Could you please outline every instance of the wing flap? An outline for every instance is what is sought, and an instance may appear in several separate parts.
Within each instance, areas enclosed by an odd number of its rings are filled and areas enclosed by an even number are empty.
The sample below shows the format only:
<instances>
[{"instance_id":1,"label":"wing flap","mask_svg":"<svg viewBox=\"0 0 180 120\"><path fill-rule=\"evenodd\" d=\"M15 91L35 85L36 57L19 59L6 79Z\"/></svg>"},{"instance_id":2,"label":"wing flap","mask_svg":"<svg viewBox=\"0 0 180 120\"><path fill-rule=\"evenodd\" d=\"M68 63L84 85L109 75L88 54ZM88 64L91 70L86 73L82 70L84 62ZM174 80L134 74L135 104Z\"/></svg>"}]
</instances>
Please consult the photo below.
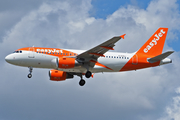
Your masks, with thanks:
<instances>
[{"instance_id":1,"label":"wing flap","mask_svg":"<svg viewBox=\"0 0 180 120\"><path fill-rule=\"evenodd\" d=\"M99 45L93 48L82 53L77 56L77 58L82 59L82 58L86 60L84 61L87 62L91 60L91 59L96 60L100 57L104 56L103 54L110 50L115 50L112 48L116 45L113 45L122 38L124 38L125 35L121 36L114 37Z\"/></svg>"}]
</instances>

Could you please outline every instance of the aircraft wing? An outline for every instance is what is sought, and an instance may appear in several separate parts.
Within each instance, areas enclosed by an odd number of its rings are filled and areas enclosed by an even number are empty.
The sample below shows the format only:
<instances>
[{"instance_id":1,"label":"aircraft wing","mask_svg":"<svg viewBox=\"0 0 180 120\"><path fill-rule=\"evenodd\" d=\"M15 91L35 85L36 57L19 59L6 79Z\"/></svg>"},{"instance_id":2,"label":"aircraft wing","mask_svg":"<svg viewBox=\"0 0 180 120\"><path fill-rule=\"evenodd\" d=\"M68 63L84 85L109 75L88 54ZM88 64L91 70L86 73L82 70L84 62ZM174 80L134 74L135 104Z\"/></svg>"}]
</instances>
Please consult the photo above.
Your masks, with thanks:
<instances>
[{"instance_id":1,"label":"aircraft wing","mask_svg":"<svg viewBox=\"0 0 180 120\"><path fill-rule=\"evenodd\" d=\"M87 63L89 63L93 61L98 61L96 60L100 57L105 57L104 55L107 51L111 50L115 50L112 48L114 47L116 42L120 40L122 38L124 39L125 34L121 36L114 37L99 45L93 48L82 53L77 56L77 60L80 62ZM93 64L89 66L93 67L95 65Z\"/></svg>"}]
</instances>

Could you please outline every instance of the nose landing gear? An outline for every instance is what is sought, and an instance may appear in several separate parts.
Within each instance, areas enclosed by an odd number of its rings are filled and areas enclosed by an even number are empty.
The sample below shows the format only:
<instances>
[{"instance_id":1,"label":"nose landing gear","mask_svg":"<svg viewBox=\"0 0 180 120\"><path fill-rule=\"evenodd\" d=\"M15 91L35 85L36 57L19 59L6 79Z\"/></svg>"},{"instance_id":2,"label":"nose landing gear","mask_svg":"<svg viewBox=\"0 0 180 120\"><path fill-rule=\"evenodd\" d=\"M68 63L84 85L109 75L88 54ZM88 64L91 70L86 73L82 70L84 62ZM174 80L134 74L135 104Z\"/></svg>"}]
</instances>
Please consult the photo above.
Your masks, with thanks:
<instances>
[{"instance_id":1,"label":"nose landing gear","mask_svg":"<svg viewBox=\"0 0 180 120\"><path fill-rule=\"evenodd\" d=\"M33 68L31 67L29 67L29 71L30 73L26 76L29 78L33 77L32 76L32 73L31 75Z\"/></svg>"}]
</instances>

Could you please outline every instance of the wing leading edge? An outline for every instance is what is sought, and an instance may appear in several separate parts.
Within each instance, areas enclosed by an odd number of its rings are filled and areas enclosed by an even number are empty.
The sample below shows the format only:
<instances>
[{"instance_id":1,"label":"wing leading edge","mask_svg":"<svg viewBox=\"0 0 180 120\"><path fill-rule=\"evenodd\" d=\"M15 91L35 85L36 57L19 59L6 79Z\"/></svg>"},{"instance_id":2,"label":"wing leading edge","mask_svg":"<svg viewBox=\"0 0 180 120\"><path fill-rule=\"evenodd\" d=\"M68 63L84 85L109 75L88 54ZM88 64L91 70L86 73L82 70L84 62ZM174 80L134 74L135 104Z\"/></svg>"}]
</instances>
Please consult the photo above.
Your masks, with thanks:
<instances>
[{"instance_id":1,"label":"wing leading edge","mask_svg":"<svg viewBox=\"0 0 180 120\"><path fill-rule=\"evenodd\" d=\"M115 43L121 39L122 38L124 39L125 34L121 36L114 37L99 45L93 48L82 53L77 56L77 59L78 61L83 63L85 68L94 67L95 63L96 62L91 62L92 60L94 61L98 61L96 60L100 57L105 57L104 55L107 51L112 50L114 50Z\"/></svg>"}]
</instances>

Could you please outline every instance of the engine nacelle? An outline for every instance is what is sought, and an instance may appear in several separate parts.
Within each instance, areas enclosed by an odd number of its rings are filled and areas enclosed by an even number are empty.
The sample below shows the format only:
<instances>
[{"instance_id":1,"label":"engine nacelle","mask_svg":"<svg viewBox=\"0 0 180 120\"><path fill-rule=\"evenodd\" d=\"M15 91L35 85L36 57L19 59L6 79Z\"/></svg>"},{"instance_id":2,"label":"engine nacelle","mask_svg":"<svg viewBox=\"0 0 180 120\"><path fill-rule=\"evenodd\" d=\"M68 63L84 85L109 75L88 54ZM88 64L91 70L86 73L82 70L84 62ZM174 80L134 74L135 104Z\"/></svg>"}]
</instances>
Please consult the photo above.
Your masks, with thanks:
<instances>
[{"instance_id":1,"label":"engine nacelle","mask_svg":"<svg viewBox=\"0 0 180 120\"><path fill-rule=\"evenodd\" d=\"M50 80L55 81L63 81L67 79L73 78L74 76L66 72L57 70L50 70L49 73Z\"/></svg>"},{"instance_id":2,"label":"engine nacelle","mask_svg":"<svg viewBox=\"0 0 180 120\"><path fill-rule=\"evenodd\" d=\"M76 58L69 58L63 57L59 57L58 60L58 68L66 68L64 69L70 68L74 68L76 60L74 59Z\"/></svg>"},{"instance_id":3,"label":"engine nacelle","mask_svg":"<svg viewBox=\"0 0 180 120\"><path fill-rule=\"evenodd\" d=\"M51 61L52 67L56 69L59 68L67 69L70 68L74 68L76 66L80 65L76 60L75 58L61 57L57 58L56 58Z\"/></svg>"}]
</instances>

